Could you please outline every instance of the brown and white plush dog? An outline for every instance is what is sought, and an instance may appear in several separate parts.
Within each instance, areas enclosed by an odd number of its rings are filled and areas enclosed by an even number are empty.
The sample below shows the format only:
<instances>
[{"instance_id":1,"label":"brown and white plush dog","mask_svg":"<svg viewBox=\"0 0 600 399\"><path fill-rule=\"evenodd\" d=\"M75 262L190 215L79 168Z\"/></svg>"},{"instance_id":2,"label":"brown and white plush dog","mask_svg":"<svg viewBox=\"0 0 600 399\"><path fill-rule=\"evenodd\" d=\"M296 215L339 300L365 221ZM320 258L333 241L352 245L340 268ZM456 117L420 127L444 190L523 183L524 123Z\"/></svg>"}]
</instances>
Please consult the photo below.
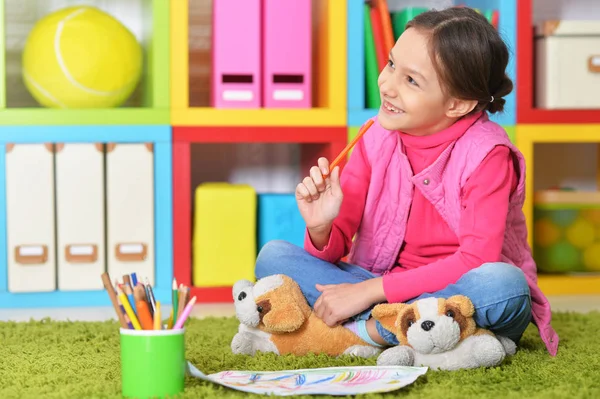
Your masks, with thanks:
<instances>
[{"instance_id":1,"label":"brown and white plush dog","mask_svg":"<svg viewBox=\"0 0 600 399\"><path fill-rule=\"evenodd\" d=\"M439 298L429 298L418 300L411 304L382 304L374 307L372 314L385 328L396 335L400 345L387 349L380 354L377 360L378 365L426 366L433 369L452 370L467 368L490 367L500 364L507 354L514 355L517 346L510 339L495 335L488 330L478 328L473 318L474 307L470 299L460 294L447 299Z\"/></svg>"},{"instance_id":2,"label":"brown and white plush dog","mask_svg":"<svg viewBox=\"0 0 600 399\"><path fill-rule=\"evenodd\" d=\"M311 353L335 356L346 354L362 357L376 356L381 350L366 343L355 334L343 326L329 327L314 314L296 282L287 276L279 274L266 277L253 284L247 280L240 280L234 284L233 293L236 314L240 322L238 333L234 337L231 344L233 353L253 355L258 351L275 353L281 355L288 354L303 355Z\"/></svg>"}]
</instances>

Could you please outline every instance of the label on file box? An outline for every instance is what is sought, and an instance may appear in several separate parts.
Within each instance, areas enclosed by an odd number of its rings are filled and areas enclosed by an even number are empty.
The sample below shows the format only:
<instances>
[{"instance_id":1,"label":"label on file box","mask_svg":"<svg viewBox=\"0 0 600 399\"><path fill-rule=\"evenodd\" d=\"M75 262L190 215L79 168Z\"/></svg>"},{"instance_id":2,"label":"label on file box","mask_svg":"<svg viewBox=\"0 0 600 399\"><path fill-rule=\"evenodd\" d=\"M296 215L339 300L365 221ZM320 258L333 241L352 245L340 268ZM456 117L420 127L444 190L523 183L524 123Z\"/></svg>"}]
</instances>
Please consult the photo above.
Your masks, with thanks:
<instances>
[{"instance_id":1,"label":"label on file box","mask_svg":"<svg viewBox=\"0 0 600 399\"><path fill-rule=\"evenodd\" d=\"M248 90L224 90L223 93L223 100L230 101L250 101L254 99L252 91Z\"/></svg>"},{"instance_id":2,"label":"label on file box","mask_svg":"<svg viewBox=\"0 0 600 399\"><path fill-rule=\"evenodd\" d=\"M140 261L145 259L147 254L147 248L146 244L140 243L121 243L116 246L116 258L122 261Z\"/></svg>"},{"instance_id":3,"label":"label on file box","mask_svg":"<svg viewBox=\"0 0 600 399\"><path fill-rule=\"evenodd\" d=\"M23 245L15 247L15 259L17 263L24 264L36 264L45 263L47 260L47 246L43 245Z\"/></svg>"},{"instance_id":4,"label":"label on file box","mask_svg":"<svg viewBox=\"0 0 600 399\"><path fill-rule=\"evenodd\" d=\"M298 101L303 99L304 97L304 92L301 90L289 90L275 89L273 95L273 100L277 100Z\"/></svg>"},{"instance_id":5,"label":"label on file box","mask_svg":"<svg viewBox=\"0 0 600 399\"><path fill-rule=\"evenodd\" d=\"M67 245L65 248L65 257L68 262L77 263L92 263L96 262L98 253L97 249L97 245L91 244L75 244L71 245Z\"/></svg>"}]
</instances>

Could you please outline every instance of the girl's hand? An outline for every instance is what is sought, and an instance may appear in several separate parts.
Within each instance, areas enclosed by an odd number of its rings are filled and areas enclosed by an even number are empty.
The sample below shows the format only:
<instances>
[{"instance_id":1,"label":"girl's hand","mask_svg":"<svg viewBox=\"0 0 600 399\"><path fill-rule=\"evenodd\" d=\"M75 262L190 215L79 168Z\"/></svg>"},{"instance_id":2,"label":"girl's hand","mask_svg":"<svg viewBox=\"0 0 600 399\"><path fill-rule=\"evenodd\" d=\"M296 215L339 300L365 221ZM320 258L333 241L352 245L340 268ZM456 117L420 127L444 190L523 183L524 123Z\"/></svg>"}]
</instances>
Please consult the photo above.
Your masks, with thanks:
<instances>
[{"instance_id":1,"label":"girl's hand","mask_svg":"<svg viewBox=\"0 0 600 399\"><path fill-rule=\"evenodd\" d=\"M383 292L383 288L380 277L359 283L351 284L323 285L317 284L316 288L322 293L315 303L314 308L315 314L329 326L333 327L339 324L369 308L372 305L379 302L381 297L385 298Z\"/></svg>"},{"instance_id":2,"label":"girl's hand","mask_svg":"<svg viewBox=\"0 0 600 399\"><path fill-rule=\"evenodd\" d=\"M305 177L302 182L297 185L295 194L299 210L309 230L318 231L328 231L334 220L338 215L342 204L343 196L339 178L339 167L335 167L329 176L324 179L323 176L329 173L329 162L326 158L322 157L318 159L318 166L313 166L310 170L310 175Z\"/></svg>"}]
</instances>

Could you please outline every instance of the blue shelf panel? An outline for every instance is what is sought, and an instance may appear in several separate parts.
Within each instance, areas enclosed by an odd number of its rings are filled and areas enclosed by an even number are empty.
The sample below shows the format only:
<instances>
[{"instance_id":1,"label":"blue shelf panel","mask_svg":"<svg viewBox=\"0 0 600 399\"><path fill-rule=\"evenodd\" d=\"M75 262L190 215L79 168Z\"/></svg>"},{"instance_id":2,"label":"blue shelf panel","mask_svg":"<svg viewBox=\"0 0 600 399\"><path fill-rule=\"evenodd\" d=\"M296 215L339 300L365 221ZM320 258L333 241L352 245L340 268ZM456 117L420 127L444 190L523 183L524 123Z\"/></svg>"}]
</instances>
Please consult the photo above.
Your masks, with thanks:
<instances>
[{"instance_id":1,"label":"blue shelf panel","mask_svg":"<svg viewBox=\"0 0 600 399\"><path fill-rule=\"evenodd\" d=\"M347 68L348 126L359 126L369 118L375 115L377 110L364 109L365 99L364 36L363 5L365 1L357 0L349 0L347 8ZM517 0L465 0L465 4L470 7L483 9L499 9L499 31L508 46L511 56L507 69L507 73L513 80L515 88L517 83L516 64L516 36ZM514 89L506 98L505 111L501 114L490 115L490 119L502 125L516 125L516 94ZM464 1L455 1L456 4L462 4Z\"/></svg>"},{"instance_id":2,"label":"blue shelf panel","mask_svg":"<svg viewBox=\"0 0 600 399\"><path fill-rule=\"evenodd\" d=\"M6 184L5 167L6 143L72 142L77 143L115 142L122 143L154 142L154 168L155 188L154 192L155 242L155 270L156 276L154 290L159 293L162 303L171 303L170 289L173 277L173 224L172 211L173 207L172 194L172 157L171 126L150 126L46 126L40 127L28 126L4 127L0 128L0 308L27 307L80 306L101 306L110 305L105 291L64 292L60 291L33 293L8 293L7 268L7 259L6 202ZM122 276L110 276L113 279Z\"/></svg>"},{"instance_id":3,"label":"blue shelf panel","mask_svg":"<svg viewBox=\"0 0 600 399\"><path fill-rule=\"evenodd\" d=\"M62 307L66 308L73 307L84 307L113 306L106 291L53 291L51 292L27 293L0 293L0 308L49 308ZM155 298L163 304L171 304L171 291L166 288L158 288L154 290Z\"/></svg>"},{"instance_id":4,"label":"blue shelf panel","mask_svg":"<svg viewBox=\"0 0 600 399\"><path fill-rule=\"evenodd\" d=\"M124 143L147 142L171 142L171 127L168 125L139 125L131 126L127 125L111 126L95 126L79 125L77 126L8 126L0 127L0 143L43 143L47 142L76 143L89 143L106 142Z\"/></svg>"},{"instance_id":5,"label":"blue shelf panel","mask_svg":"<svg viewBox=\"0 0 600 399\"><path fill-rule=\"evenodd\" d=\"M359 127L363 125L367 120L377 115L378 110L372 109L360 109L356 110L348 110L348 127Z\"/></svg>"}]
</instances>

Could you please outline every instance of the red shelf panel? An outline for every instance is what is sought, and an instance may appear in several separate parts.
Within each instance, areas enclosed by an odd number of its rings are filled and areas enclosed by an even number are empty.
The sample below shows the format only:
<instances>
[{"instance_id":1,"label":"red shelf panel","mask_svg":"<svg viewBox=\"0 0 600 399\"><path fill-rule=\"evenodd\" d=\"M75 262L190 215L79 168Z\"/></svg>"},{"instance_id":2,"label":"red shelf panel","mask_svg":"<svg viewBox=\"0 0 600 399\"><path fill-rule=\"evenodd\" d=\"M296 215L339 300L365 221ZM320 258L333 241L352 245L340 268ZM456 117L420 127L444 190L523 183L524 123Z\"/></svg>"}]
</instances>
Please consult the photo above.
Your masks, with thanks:
<instances>
[{"instance_id":1,"label":"red shelf panel","mask_svg":"<svg viewBox=\"0 0 600 399\"><path fill-rule=\"evenodd\" d=\"M227 127L217 126L211 127L203 126L201 127L173 127L173 140L177 142L200 143L239 143L250 142L273 143L323 143L347 141L347 127Z\"/></svg>"},{"instance_id":2,"label":"red shelf panel","mask_svg":"<svg viewBox=\"0 0 600 399\"><path fill-rule=\"evenodd\" d=\"M232 287L190 287L190 298L196 296L197 300L196 303L233 303L232 291Z\"/></svg>"},{"instance_id":3,"label":"red shelf panel","mask_svg":"<svg viewBox=\"0 0 600 399\"><path fill-rule=\"evenodd\" d=\"M563 123L567 124L578 123L600 123L600 109L596 110L581 110L577 109L569 110L551 110L539 108L535 108L534 77L534 50L533 39L534 35L533 18L533 0L519 0L517 11L517 47L518 51L517 64L517 70L518 82L516 86L517 108L517 123Z\"/></svg>"}]
</instances>

